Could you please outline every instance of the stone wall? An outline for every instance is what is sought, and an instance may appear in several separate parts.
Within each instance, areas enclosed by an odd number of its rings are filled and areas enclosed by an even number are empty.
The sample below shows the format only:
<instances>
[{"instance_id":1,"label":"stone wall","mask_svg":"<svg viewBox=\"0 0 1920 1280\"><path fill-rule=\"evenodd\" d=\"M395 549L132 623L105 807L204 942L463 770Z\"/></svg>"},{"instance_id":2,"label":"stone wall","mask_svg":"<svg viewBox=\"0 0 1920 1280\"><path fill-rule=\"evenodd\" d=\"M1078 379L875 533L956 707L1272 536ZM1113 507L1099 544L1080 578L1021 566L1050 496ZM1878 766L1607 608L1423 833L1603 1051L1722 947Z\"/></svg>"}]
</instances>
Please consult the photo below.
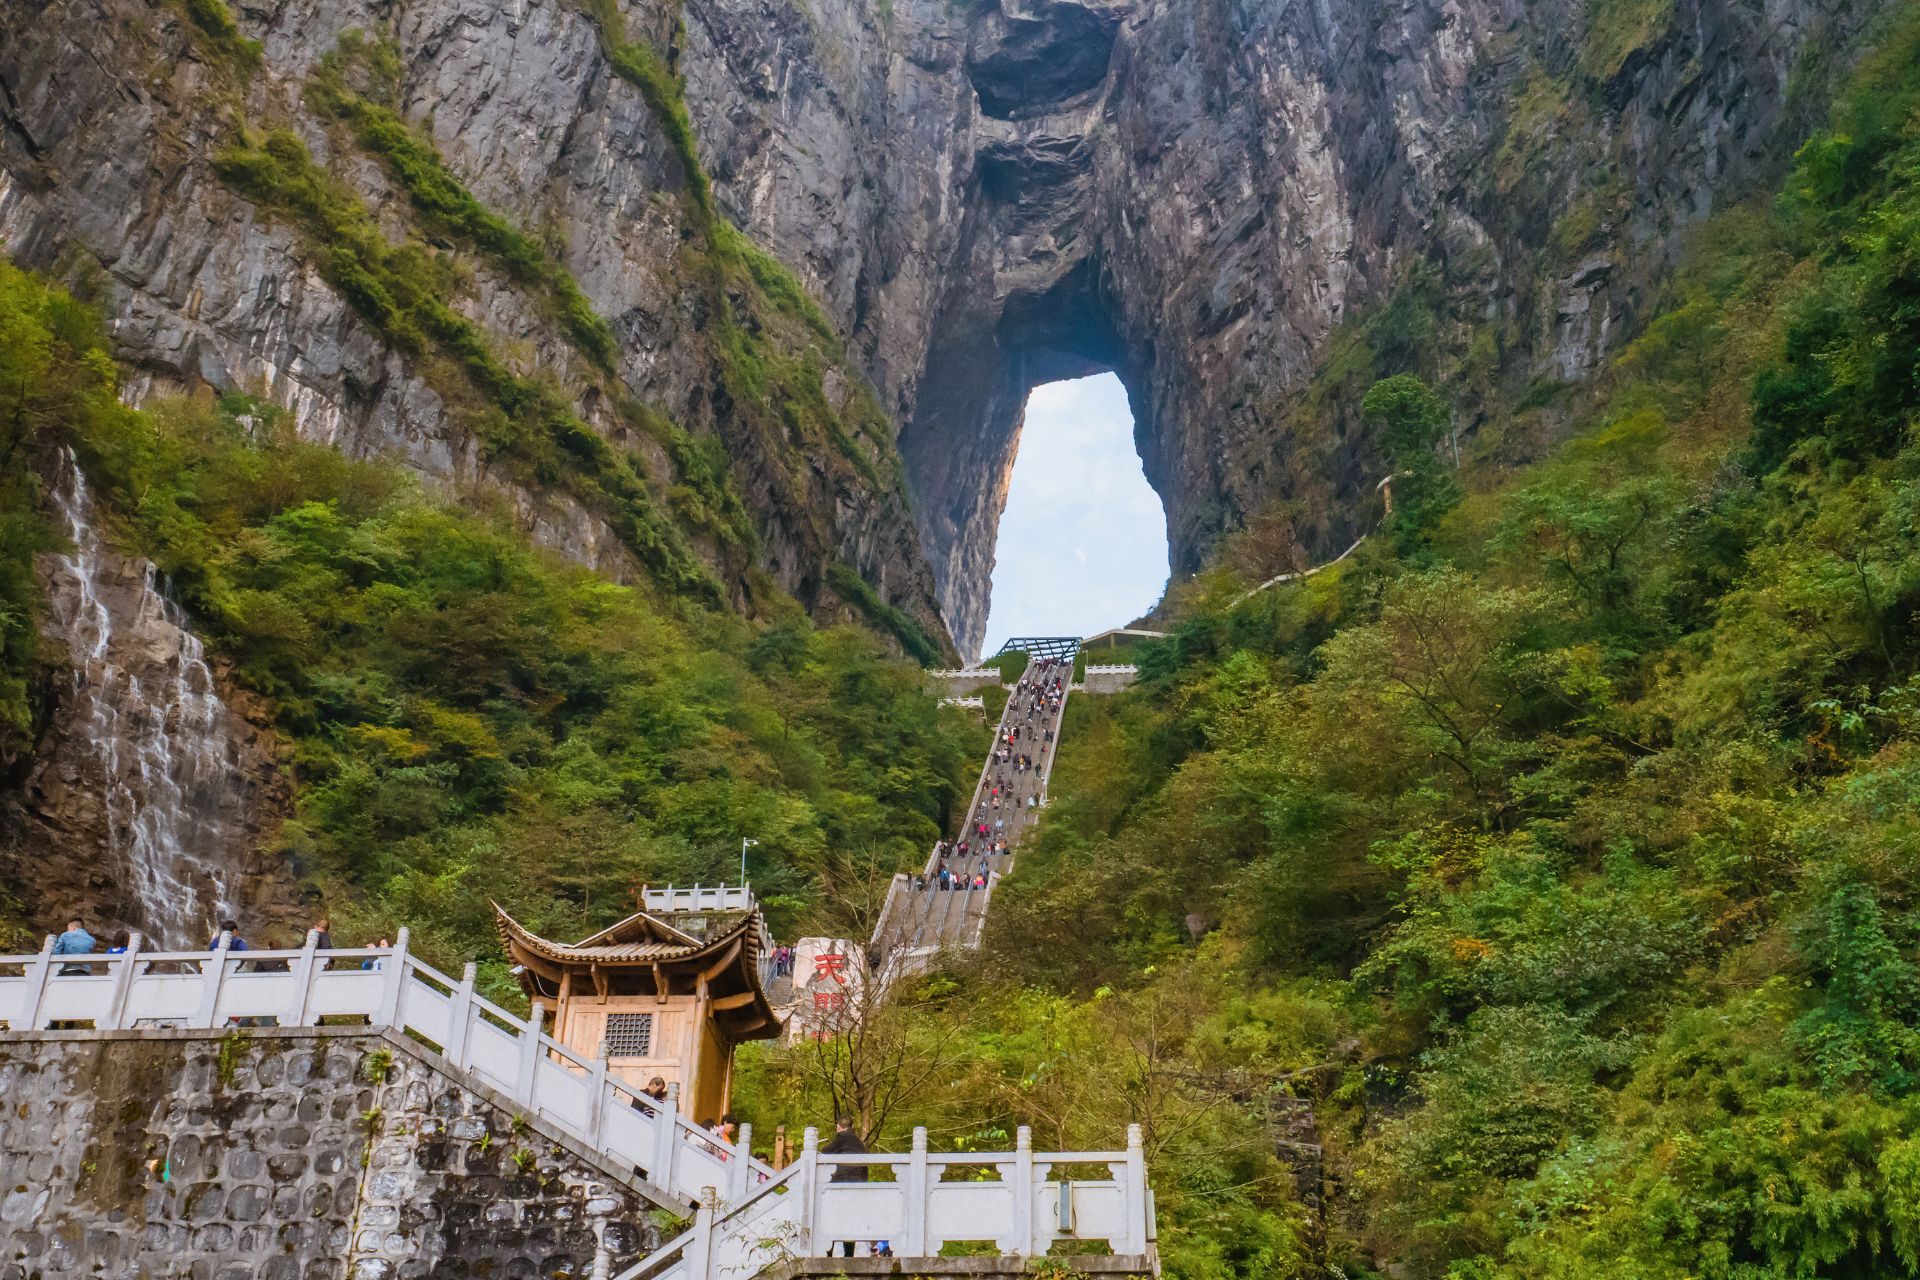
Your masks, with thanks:
<instances>
[{"instance_id":1,"label":"stone wall","mask_svg":"<svg viewBox=\"0 0 1920 1280\"><path fill-rule=\"evenodd\" d=\"M1108 663L1108 665L1090 665L1085 668L1084 680L1077 687L1092 693L1116 693L1129 687L1138 679L1138 666Z\"/></svg>"},{"instance_id":2,"label":"stone wall","mask_svg":"<svg viewBox=\"0 0 1920 1280\"><path fill-rule=\"evenodd\" d=\"M929 688L939 697L946 698L962 697L986 688L1003 685L1004 677L995 669L968 669L957 671L937 671L928 673Z\"/></svg>"},{"instance_id":3,"label":"stone wall","mask_svg":"<svg viewBox=\"0 0 1920 1280\"><path fill-rule=\"evenodd\" d=\"M659 1238L635 1183L598 1166L563 1139L438 1070L434 1056L403 1039L356 1028L216 1032L44 1033L0 1040L0 1243L0 1280L71 1274L211 1280L376 1280L452 1276L600 1276L616 1274L656 1246Z\"/></svg>"}]
</instances>

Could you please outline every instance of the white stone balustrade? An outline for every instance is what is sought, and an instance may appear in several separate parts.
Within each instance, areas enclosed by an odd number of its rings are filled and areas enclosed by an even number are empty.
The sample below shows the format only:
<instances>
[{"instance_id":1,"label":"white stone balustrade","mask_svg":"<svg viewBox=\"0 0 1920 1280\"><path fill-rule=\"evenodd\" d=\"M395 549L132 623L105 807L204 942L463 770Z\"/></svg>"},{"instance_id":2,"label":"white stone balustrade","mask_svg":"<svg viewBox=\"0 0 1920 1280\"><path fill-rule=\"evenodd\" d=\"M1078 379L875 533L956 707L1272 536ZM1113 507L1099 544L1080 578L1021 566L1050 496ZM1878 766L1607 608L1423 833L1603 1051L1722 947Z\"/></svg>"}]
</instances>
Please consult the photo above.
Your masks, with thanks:
<instances>
[{"instance_id":1,"label":"white stone balustrade","mask_svg":"<svg viewBox=\"0 0 1920 1280\"><path fill-rule=\"evenodd\" d=\"M663 888L644 886L642 890L642 908L650 912L742 911L754 909L756 902L749 885L695 885L689 888L670 885Z\"/></svg>"},{"instance_id":2,"label":"white stone balustrade","mask_svg":"<svg viewBox=\"0 0 1920 1280\"><path fill-rule=\"evenodd\" d=\"M393 947L319 950L312 934L299 950L228 950L146 953L137 934L124 955L54 956L51 936L37 955L0 956L0 1023L10 1032L68 1029L107 1032L183 1028L303 1026L355 1018L424 1043L441 1055L450 1073L491 1090L599 1155L613 1169L638 1173L655 1199L679 1211L697 1203L696 1225L627 1275L675 1280L713 1280L750 1275L783 1257L826 1257L834 1242L889 1240L899 1256L936 1253L945 1241L991 1239L1005 1253L1034 1257L1061 1240L1096 1241L1152 1270L1152 1211L1138 1129L1122 1152L1033 1154L1024 1129L1013 1153L930 1154L920 1130L909 1153L823 1157L811 1129L799 1161L780 1173L750 1156L750 1128L731 1146L681 1117L673 1099L638 1107L632 1091L609 1078L605 1058L585 1059L544 1034L545 1011L537 1001L525 1020L476 994L473 964L456 981L411 957L404 929ZM863 1163L891 1180L832 1183L834 1167ZM997 1181L944 1181L948 1170L997 1172ZM1056 1176L1063 1166L1104 1168L1105 1176L1082 1180Z\"/></svg>"},{"instance_id":3,"label":"white stone balustrade","mask_svg":"<svg viewBox=\"0 0 1920 1280\"><path fill-rule=\"evenodd\" d=\"M1036 1154L1027 1128L1019 1128L1014 1152L931 1154L925 1129L915 1129L909 1153L827 1157L819 1154L817 1129L808 1128L800 1159L774 1178L754 1187L713 1188L702 1198L692 1229L626 1271L615 1280L703 1280L752 1275L772 1257L831 1257L842 1242L887 1241L898 1259L932 1257L951 1241L988 1241L1002 1256L1041 1257L1062 1241L1101 1240L1116 1258L1130 1259L1141 1274L1156 1272L1151 1194L1147 1187L1140 1128L1130 1125L1125 1151ZM1056 1177L1059 1166L1103 1168L1106 1176L1079 1180ZM833 1171L846 1166L866 1166L869 1180L834 1182ZM946 1180L951 1172L966 1175L963 1180Z\"/></svg>"}]
</instances>

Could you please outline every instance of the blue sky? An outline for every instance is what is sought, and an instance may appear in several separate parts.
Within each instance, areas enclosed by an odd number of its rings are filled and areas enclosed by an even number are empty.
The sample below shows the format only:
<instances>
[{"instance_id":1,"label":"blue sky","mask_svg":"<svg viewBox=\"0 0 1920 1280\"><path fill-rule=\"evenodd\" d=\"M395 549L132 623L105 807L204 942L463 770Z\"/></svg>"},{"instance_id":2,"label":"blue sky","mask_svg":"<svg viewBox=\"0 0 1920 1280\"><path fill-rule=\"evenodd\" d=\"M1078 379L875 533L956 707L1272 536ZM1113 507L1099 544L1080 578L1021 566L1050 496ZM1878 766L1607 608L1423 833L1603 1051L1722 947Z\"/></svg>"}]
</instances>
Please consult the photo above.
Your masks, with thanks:
<instances>
[{"instance_id":1,"label":"blue sky","mask_svg":"<svg viewBox=\"0 0 1920 1280\"><path fill-rule=\"evenodd\" d=\"M1038 387L1029 398L1005 511L1000 525L985 653L993 653L1009 635L1087 635L1137 618L1159 600L1168 576L1165 515L1159 499L1147 483L1132 439L1133 423L1124 390L1116 376L1108 374Z\"/></svg>"}]
</instances>

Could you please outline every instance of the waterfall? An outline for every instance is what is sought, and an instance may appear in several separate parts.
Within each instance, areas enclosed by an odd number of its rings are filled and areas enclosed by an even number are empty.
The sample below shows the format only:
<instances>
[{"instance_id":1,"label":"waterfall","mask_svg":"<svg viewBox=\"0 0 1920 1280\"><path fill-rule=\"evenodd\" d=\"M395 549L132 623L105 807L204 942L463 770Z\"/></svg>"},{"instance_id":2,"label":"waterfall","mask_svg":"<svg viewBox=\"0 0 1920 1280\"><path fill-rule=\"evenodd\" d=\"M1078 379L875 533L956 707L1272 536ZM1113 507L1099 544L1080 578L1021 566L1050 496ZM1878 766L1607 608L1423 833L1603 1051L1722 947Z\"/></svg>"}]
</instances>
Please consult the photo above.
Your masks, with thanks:
<instances>
[{"instance_id":1,"label":"waterfall","mask_svg":"<svg viewBox=\"0 0 1920 1280\"><path fill-rule=\"evenodd\" d=\"M232 870L222 865L225 801L231 793L234 767L227 729L229 712L220 700L200 640L188 629L183 612L159 590L153 564L112 554L98 532L86 479L69 450L52 495L74 549L52 558L47 631L65 642L72 656L75 720L104 785L103 797L110 857L128 871L150 938L169 947L198 948L219 919L236 911Z\"/></svg>"}]
</instances>

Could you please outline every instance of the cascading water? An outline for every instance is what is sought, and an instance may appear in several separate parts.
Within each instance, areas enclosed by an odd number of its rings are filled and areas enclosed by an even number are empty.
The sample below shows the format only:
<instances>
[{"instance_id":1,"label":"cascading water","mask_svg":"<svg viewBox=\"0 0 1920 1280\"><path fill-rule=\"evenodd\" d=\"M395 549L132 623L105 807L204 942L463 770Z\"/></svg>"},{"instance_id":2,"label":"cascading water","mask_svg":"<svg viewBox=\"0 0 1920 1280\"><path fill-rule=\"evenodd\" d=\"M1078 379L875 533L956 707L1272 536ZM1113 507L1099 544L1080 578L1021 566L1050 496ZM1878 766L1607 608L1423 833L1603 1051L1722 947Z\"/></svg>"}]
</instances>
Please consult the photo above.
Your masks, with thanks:
<instances>
[{"instance_id":1,"label":"cascading water","mask_svg":"<svg viewBox=\"0 0 1920 1280\"><path fill-rule=\"evenodd\" d=\"M154 567L142 560L139 581L115 582L110 560L97 527L84 475L69 451L52 495L74 549L52 559L48 632L66 641L72 657L76 717L101 776L110 854L125 865L153 943L177 947L197 947L221 918L235 910L233 878L214 853L223 848L223 805L232 787L233 765L226 725L230 714L217 696L201 643L187 628L183 613L157 588Z\"/></svg>"}]
</instances>

